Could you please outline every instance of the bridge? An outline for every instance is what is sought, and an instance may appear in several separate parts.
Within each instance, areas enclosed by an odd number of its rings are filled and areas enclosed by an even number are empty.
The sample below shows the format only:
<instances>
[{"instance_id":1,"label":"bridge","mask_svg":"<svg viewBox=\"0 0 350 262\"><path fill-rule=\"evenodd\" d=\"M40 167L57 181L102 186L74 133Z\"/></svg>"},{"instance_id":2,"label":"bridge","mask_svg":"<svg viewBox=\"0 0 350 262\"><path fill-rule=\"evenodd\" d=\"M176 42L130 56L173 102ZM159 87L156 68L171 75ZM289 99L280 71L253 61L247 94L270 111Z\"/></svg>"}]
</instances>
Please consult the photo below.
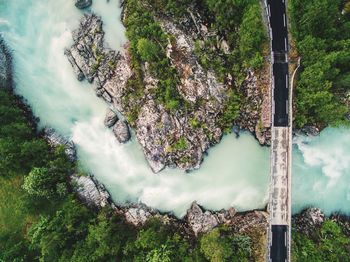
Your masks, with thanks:
<instances>
[{"instance_id":1,"label":"bridge","mask_svg":"<svg viewBox=\"0 0 350 262\"><path fill-rule=\"evenodd\" d=\"M291 163L292 119L292 94L289 83L288 62L288 35L286 5L285 0L264 0L268 24L271 43L271 56L272 66L271 71L272 79L271 83L272 101L271 149L270 164L270 178L269 201L268 208L270 215L268 234L268 256L267 260L270 262L285 262L290 261L291 227Z\"/></svg>"}]
</instances>

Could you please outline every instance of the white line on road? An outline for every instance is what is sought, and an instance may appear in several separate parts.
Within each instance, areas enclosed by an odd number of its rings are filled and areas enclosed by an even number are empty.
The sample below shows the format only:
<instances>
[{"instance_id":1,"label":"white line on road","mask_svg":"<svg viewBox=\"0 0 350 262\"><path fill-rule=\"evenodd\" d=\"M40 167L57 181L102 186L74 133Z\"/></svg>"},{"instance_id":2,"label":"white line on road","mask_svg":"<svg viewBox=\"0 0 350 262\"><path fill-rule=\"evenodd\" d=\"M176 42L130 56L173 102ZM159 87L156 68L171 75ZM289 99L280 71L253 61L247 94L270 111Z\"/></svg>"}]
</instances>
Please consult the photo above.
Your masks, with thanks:
<instances>
[{"instance_id":1,"label":"white line on road","mask_svg":"<svg viewBox=\"0 0 350 262\"><path fill-rule=\"evenodd\" d=\"M287 232L285 232L285 248L287 245Z\"/></svg>"},{"instance_id":2,"label":"white line on road","mask_svg":"<svg viewBox=\"0 0 350 262\"><path fill-rule=\"evenodd\" d=\"M283 17L284 27L286 27L286 17L284 12Z\"/></svg>"},{"instance_id":3,"label":"white line on road","mask_svg":"<svg viewBox=\"0 0 350 262\"><path fill-rule=\"evenodd\" d=\"M285 36L285 51L287 51L287 38Z\"/></svg>"},{"instance_id":4,"label":"white line on road","mask_svg":"<svg viewBox=\"0 0 350 262\"><path fill-rule=\"evenodd\" d=\"M271 16L271 14L270 5L268 5L269 16Z\"/></svg>"},{"instance_id":5,"label":"white line on road","mask_svg":"<svg viewBox=\"0 0 350 262\"><path fill-rule=\"evenodd\" d=\"M289 111L288 110L289 106L288 102L288 98L286 101L286 113L287 115Z\"/></svg>"},{"instance_id":6,"label":"white line on road","mask_svg":"<svg viewBox=\"0 0 350 262\"><path fill-rule=\"evenodd\" d=\"M286 80L286 87L288 90L289 85L288 84L288 75L287 73L285 78Z\"/></svg>"}]
</instances>

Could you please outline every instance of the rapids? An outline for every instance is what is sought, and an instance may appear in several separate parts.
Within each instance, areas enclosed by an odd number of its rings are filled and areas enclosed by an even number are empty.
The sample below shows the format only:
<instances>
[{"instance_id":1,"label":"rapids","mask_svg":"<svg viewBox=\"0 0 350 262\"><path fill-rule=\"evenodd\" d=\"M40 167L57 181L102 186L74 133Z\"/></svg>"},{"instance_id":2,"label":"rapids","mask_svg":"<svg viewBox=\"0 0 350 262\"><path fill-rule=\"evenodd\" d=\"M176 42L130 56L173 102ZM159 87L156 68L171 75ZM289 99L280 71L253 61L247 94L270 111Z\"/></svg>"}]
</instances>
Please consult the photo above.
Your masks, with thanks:
<instances>
[{"instance_id":1,"label":"rapids","mask_svg":"<svg viewBox=\"0 0 350 262\"><path fill-rule=\"evenodd\" d=\"M72 44L71 31L76 28L83 13L92 11L102 16L107 43L113 48L119 50L126 41L120 18L119 0L95 0L91 10L81 11L75 8L73 1L61 0L0 0L0 31L13 52L16 92L24 97L31 106L35 115L40 117L40 126L51 126L64 135L73 139L77 146L79 159L83 168L93 173L107 188L116 202L122 204L139 201L163 211L169 211L182 217L192 201L196 200L205 207L216 210L233 206L241 211L266 207L268 191L269 159L269 148L259 146L251 134L243 133L238 140L232 135L225 136L220 144L210 150L200 169L187 174L178 170L168 169L156 175L152 173L145 160L139 144L133 137L131 142L124 145L119 145L111 132L102 125L107 106L102 100L96 97L91 85L76 80L70 65L63 53L64 48ZM307 205L319 206L328 213L341 210L350 214L350 131L341 128L333 129L328 128L318 138L296 137L294 141L293 161L293 210L298 211Z\"/></svg>"}]
</instances>

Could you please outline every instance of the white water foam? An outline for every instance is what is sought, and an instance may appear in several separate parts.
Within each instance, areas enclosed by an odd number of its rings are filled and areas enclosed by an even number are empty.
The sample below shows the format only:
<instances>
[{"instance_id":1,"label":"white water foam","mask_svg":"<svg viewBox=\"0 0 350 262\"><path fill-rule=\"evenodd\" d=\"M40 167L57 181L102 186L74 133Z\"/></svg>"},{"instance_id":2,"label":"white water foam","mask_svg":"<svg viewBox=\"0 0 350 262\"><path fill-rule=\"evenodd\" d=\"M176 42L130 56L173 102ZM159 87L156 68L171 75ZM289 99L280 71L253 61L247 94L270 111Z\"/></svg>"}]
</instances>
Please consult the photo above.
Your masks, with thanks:
<instances>
[{"instance_id":1,"label":"white water foam","mask_svg":"<svg viewBox=\"0 0 350 262\"><path fill-rule=\"evenodd\" d=\"M0 0L0 19L9 23L0 23L0 30L4 35L5 39L13 50L14 58L16 91L27 99L35 114L40 117L42 125L50 125L63 134L72 137L78 148L78 154L83 166L92 171L106 186L116 202L140 201L163 211L172 211L181 217L194 199L209 209L219 209L233 206L241 210L245 210L264 207L266 203L269 166L269 148L260 147L251 135L243 134L238 140L231 135L224 137L220 144L211 149L200 170L187 174L177 170L166 170L156 175L151 172L145 160L139 145L134 139L125 145L118 144L110 131L105 128L102 123L107 106L102 100L96 97L92 88L87 82L77 82L69 63L63 53L64 48L72 44L70 31L78 27L79 20L85 11L76 10L72 1L60 0ZM319 138L320 143L312 141L305 145L308 139L303 137L297 138L294 153L293 180L294 188L293 192L295 211L309 205L317 205L329 212L340 209L350 213L349 195L349 140L348 133L333 129ZM119 49L125 40L124 31L119 19L120 13L119 0L95 0L92 11L102 15L105 22L106 38L111 47Z\"/></svg>"},{"instance_id":2,"label":"white water foam","mask_svg":"<svg viewBox=\"0 0 350 262\"><path fill-rule=\"evenodd\" d=\"M316 206L322 208L328 215L332 212L341 211L345 213L350 213L350 131L346 128L328 128L323 131L319 137L311 137L299 136L294 139L293 184L293 203L294 211L296 212L307 206Z\"/></svg>"}]
</instances>

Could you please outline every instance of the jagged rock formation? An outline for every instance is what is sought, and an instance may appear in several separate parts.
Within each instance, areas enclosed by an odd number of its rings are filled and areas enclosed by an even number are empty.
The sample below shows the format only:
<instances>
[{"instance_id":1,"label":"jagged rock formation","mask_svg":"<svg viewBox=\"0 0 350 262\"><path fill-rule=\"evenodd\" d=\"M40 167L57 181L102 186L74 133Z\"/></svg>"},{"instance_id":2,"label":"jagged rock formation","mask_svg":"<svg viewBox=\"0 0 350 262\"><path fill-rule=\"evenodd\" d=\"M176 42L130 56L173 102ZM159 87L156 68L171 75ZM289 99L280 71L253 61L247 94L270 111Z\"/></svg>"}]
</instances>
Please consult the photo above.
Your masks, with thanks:
<instances>
[{"instance_id":1,"label":"jagged rock formation","mask_svg":"<svg viewBox=\"0 0 350 262\"><path fill-rule=\"evenodd\" d=\"M324 221L325 220L325 216L323 212L318 208L308 208L292 218L293 224L296 229L300 232L302 232L310 236L315 229L315 227L320 227Z\"/></svg>"},{"instance_id":2,"label":"jagged rock formation","mask_svg":"<svg viewBox=\"0 0 350 262\"><path fill-rule=\"evenodd\" d=\"M126 60L125 56L110 49L105 47L103 38L104 34L102 27L102 22L100 18L93 14L91 15L85 15L82 20L79 29L73 32L74 45L69 49L65 49L65 54L70 62L79 81L85 79L94 85L97 96L101 97L108 103L117 105L116 109L123 112L118 98L122 97L122 93L125 88L127 79L131 76L131 70ZM111 109L107 114L104 122L107 127L113 127L113 130L119 142L127 142L130 138L129 126L123 121L119 121L117 116Z\"/></svg>"},{"instance_id":3,"label":"jagged rock formation","mask_svg":"<svg viewBox=\"0 0 350 262\"><path fill-rule=\"evenodd\" d=\"M48 128L48 127L44 129L44 137L51 146L57 146L61 145L64 146L66 155L67 155L68 159L72 162L76 161L77 158L76 153L76 149L74 143L70 140L67 139L56 132L53 128Z\"/></svg>"},{"instance_id":4,"label":"jagged rock formation","mask_svg":"<svg viewBox=\"0 0 350 262\"><path fill-rule=\"evenodd\" d=\"M131 124L135 129L136 137L140 144L152 170L157 173L168 166L188 170L199 168L206 152L212 145L220 142L223 132L218 120L224 109L223 105L227 98L228 82L222 83L217 79L214 72L210 70L206 71L200 65L194 51L194 39L199 35L205 35L207 30L203 24L195 22L196 26L187 32L181 27L164 18L156 18L165 33L173 37L166 49L167 56L179 75L180 84L176 87L183 100L191 105L188 109L172 111L166 109L164 105L158 102L151 90L157 88L158 80L150 72L148 63L144 63L141 68L144 87L143 95L130 97L133 92L128 85L128 81L133 77L127 45L123 54L115 52L105 46L103 38L102 22L100 18L93 14L84 16L78 29L73 32L74 45L65 52L79 81L86 79L93 84L97 95L101 97L114 108L125 116L133 115L134 119ZM246 83L247 97L252 99L253 109L249 106L241 115L239 125L255 133L260 118L260 113L259 109L262 103L262 96L257 91L256 78L252 72L247 78ZM119 142L124 142L131 138L127 123L122 121L116 121L113 126L114 119L106 116L105 124L113 129ZM268 143L265 134L260 131L258 140L263 143ZM222 49L227 49L225 42L221 41Z\"/></svg>"},{"instance_id":5,"label":"jagged rock formation","mask_svg":"<svg viewBox=\"0 0 350 262\"><path fill-rule=\"evenodd\" d=\"M92 0L75 0L75 6L80 9L83 9L88 7L92 5Z\"/></svg>"}]
</instances>

